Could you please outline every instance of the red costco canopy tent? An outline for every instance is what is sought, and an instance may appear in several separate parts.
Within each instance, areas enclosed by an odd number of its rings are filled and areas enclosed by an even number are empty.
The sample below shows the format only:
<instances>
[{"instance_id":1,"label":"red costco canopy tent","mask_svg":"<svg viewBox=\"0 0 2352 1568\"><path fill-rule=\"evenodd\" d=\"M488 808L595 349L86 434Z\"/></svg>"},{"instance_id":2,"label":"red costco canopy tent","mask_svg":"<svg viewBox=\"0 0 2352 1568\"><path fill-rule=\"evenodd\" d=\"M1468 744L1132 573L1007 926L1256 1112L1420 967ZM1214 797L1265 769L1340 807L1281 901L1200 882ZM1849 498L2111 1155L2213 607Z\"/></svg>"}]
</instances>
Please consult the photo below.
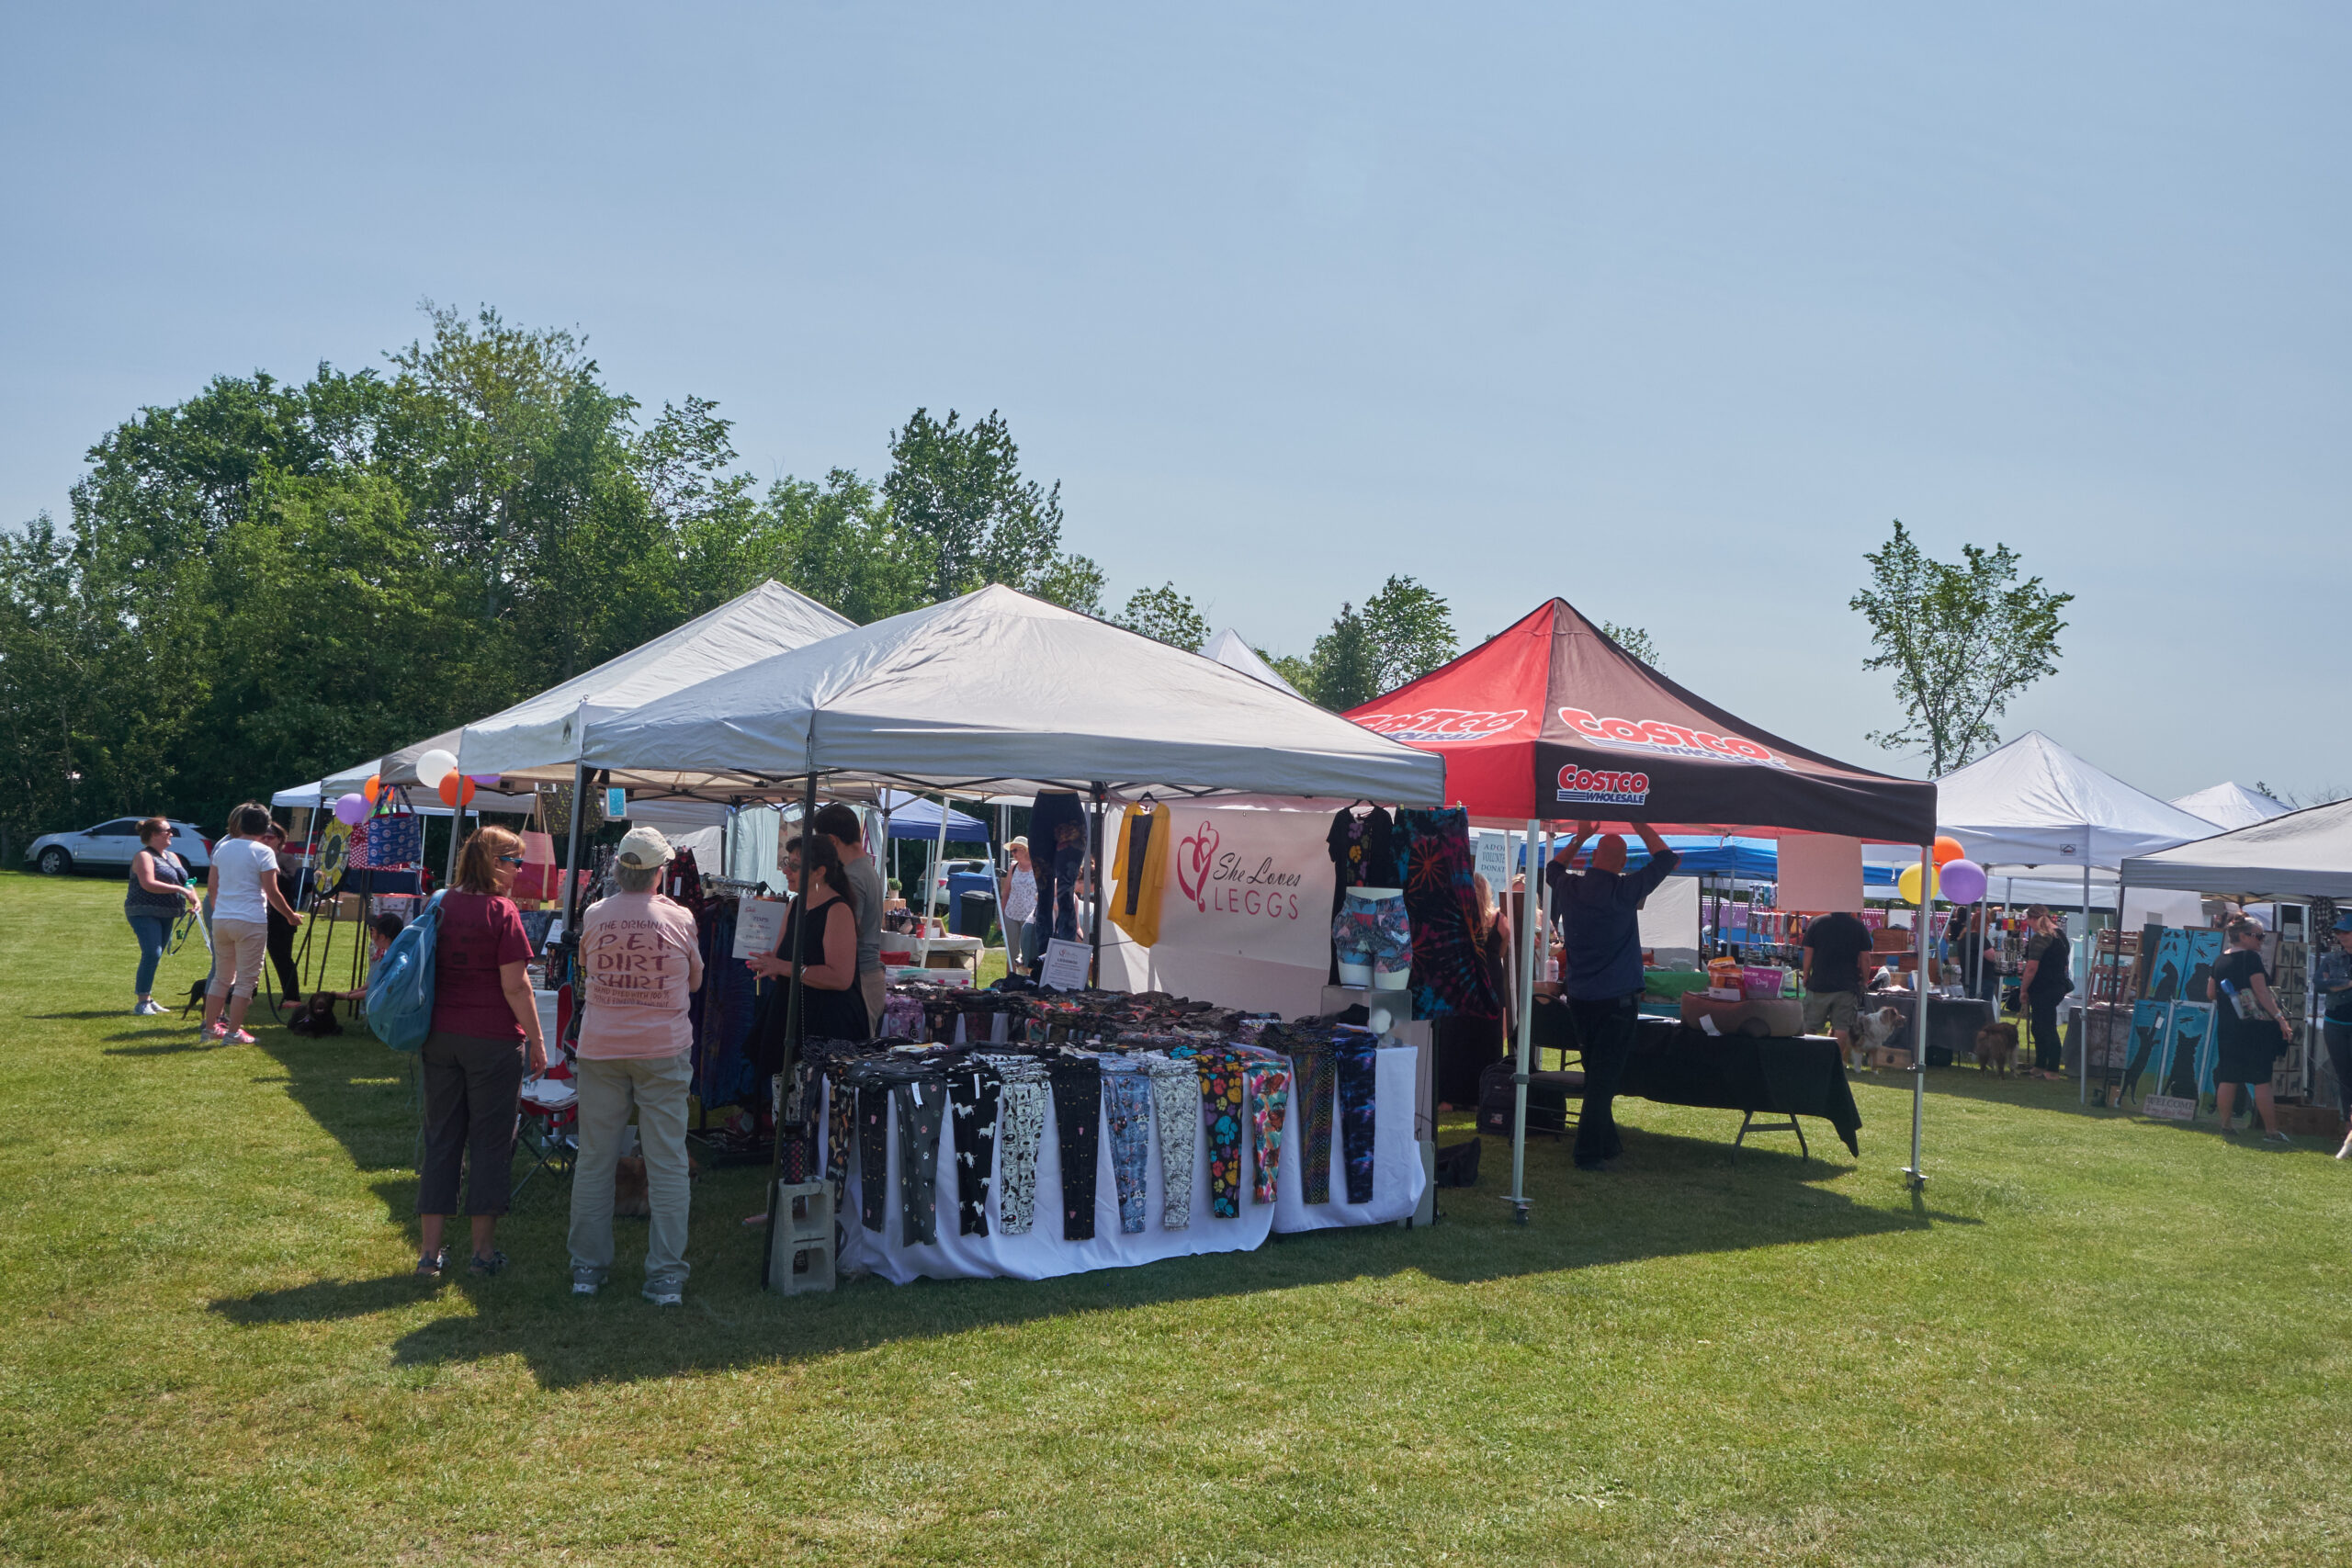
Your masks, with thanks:
<instances>
[{"instance_id":1,"label":"red costco canopy tent","mask_svg":"<svg viewBox=\"0 0 2352 1568\"><path fill-rule=\"evenodd\" d=\"M1925 845L1936 837L1936 785L1852 768L1763 732L1667 679L1626 653L1564 600L1555 598L1482 646L1346 716L1374 731L1446 757L1448 797L1487 822L1575 819L1649 823L1663 831L1837 834L1874 841Z\"/></svg>"}]
</instances>

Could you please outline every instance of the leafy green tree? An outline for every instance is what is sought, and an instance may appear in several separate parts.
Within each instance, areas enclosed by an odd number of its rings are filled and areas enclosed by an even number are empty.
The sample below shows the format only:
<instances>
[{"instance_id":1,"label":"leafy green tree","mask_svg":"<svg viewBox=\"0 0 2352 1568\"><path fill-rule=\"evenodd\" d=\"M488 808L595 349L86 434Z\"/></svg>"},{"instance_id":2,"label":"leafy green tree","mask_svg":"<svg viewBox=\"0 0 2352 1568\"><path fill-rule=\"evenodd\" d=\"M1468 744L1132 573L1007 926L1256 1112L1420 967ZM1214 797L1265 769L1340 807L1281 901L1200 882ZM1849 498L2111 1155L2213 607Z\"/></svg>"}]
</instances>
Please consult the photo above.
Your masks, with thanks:
<instances>
[{"instance_id":1,"label":"leafy green tree","mask_svg":"<svg viewBox=\"0 0 2352 1568\"><path fill-rule=\"evenodd\" d=\"M1114 624L1169 645L1197 653L1209 638L1211 629L1190 599L1168 581L1157 588L1141 589L1131 594L1123 611L1112 618Z\"/></svg>"},{"instance_id":2,"label":"leafy green tree","mask_svg":"<svg viewBox=\"0 0 2352 1568\"><path fill-rule=\"evenodd\" d=\"M1648 633L1643 628L1605 621L1600 624L1599 629L1627 653L1645 665L1655 669L1659 664L1656 648Z\"/></svg>"},{"instance_id":3,"label":"leafy green tree","mask_svg":"<svg viewBox=\"0 0 2352 1568\"><path fill-rule=\"evenodd\" d=\"M822 484L786 478L771 487L753 544L763 570L862 625L930 604L933 558L923 541L895 525L875 485L850 470L835 468Z\"/></svg>"},{"instance_id":4,"label":"leafy green tree","mask_svg":"<svg viewBox=\"0 0 2352 1568\"><path fill-rule=\"evenodd\" d=\"M1993 721L2014 697L2056 668L2063 610L2074 596L2046 589L2038 576L2019 581L2019 557L2007 547L1963 546L1959 562L1939 562L1924 555L1898 519L1888 545L1865 555L1872 579L1849 604L1868 620L1876 651L1863 668L1891 671L1905 723L1869 738L1888 750L1917 750L1927 756L1931 776L1940 776L2000 744Z\"/></svg>"},{"instance_id":5,"label":"leafy green tree","mask_svg":"<svg viewBox=\"0 0 2352 1568\"><path fill-rule=\"evenodd\" d=\"M1329 630L1317 639L1306 660L1304 682L1284 672L1307 698L1334 712L1344 712L1363 705L1387 689L1380 681L1378 651L1368 619L1351 604L1343 604Z\"/></svg>"},{"instance_id":6,"label":"leafy green tree","mask_svg":"<svg viewBox=\"0 0 2352 1568\"><path fill-rule=\"evenodd\" d=\"M1021 475L1016 444L1000 412L967 427L953 410L943 423L920 407L890 440L891 467L881 486L894 523L921 540L928 555L930 596L935 601L955 597L991 582L1002 583L1090 614L1100 613L1102 577L1091 560L1060 551L1063 517L1057 482L1050 490Z\"/></svg>"},{"instance_id":7,"label":"leafy green tree","mask_svg":"<svg viewBox=\"0 0 2352 1568\"><path fill-rule=\"evenodd\" d=\"M1371 646L1375 695L1407 683L1454 657L1458 647L1447 601L1408 576L1391 576L1379 591L1364 603L1362 616Z\"/></svg>"}]
</instances>

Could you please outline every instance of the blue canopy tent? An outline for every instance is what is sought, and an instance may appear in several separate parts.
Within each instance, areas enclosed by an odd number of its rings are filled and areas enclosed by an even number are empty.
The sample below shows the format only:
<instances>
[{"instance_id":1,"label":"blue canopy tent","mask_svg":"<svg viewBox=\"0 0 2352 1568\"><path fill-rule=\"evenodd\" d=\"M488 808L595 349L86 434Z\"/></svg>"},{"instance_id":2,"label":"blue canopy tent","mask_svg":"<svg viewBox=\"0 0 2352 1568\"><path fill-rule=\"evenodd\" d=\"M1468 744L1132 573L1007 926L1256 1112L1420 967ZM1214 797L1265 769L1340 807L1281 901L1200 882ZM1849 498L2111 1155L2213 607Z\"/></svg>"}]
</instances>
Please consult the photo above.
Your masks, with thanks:
<instances>
[{"instance_id":1,"label":"blue canopy tent","mask_svg":"<svg viewBox=\"0 0 2352 1568\"><path fill-rule=\"evenodd\" d=\"M937 842L940 835L942 804L936 799L893 791L886 792L885 808L888 815L888 836L894 840L908 839ZM981 820L950 808L946 819L947 842L989 844L991 837L987 825Z\"/></svg>"}]
</instances>

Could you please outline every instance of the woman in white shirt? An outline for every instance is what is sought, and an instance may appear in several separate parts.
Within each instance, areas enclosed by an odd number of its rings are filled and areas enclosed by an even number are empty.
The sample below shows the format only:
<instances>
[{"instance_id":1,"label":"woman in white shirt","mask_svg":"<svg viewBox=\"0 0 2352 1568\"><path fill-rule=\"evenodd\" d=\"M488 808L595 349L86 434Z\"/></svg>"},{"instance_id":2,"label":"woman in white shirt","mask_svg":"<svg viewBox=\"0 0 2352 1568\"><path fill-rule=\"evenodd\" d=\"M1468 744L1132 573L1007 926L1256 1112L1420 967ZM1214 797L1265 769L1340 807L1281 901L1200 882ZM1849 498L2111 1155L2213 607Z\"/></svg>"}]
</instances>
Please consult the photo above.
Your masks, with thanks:
<instances>
[{"instance_id":1,"label":"woman in white shirt","mask_svg":"<svg viewBox=\"0 0 2352 1568\"><path fill-rule=\"evenodd\" d=\"M1012 869L1003 879L1000 906L1001 923L1005 931L1009 967L1014 974L1024 973L1035 958L1029 928L1037 905L1037 886L1026 836L1015 836L1008 844Z\"/></svg>"},{"instance_id":2,"label":"woman in white shirt","mask_svg":"<svg viewBox=\"0 0 2352 1568\"><path fill-rule=\"evenodd\" d=\"M255 1038L243 1028L244 1018L260 978L266 948L268 917L272 909L298 928L304 918L294 910L278 887L277 856L262 840L273 820L265 807L248 802L230 814L229 837L213 847L206 897L214 952L214 967L206 1000L201 1039L251 1044Z\"/></svg>"}]
</instances>

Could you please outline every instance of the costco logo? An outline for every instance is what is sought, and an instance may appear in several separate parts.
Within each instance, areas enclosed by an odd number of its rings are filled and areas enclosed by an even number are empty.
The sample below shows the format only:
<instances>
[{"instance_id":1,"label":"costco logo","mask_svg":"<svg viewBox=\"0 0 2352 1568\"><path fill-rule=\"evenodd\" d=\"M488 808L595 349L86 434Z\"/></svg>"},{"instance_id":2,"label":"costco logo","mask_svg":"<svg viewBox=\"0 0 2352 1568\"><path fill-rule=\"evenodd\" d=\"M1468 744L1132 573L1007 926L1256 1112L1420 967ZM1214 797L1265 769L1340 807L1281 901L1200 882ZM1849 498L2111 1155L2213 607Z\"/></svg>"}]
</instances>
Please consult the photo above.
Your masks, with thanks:
<instances>
[{"instance_id":1,"label":"costco logo","mask_svg":"<svg viewBox=\"0 0 2352 1568\"><path fill-rule=\"evenodd\" d=\"M1429 744L1464 743L1486 739L1512 729L1527 718L1529 710L1485 711L1430 707L1408 712L1371 715L1356 721L1363 727L1401 742Z\"/></svg>"},{"instance_id":2,"label":"costco logo","mask_svg":"<svg viewBox=\"0 0 2352 1568\"><path fill-rule=\"evenodd\" d=\"M1556 799L1561 802L1632 806L1645 806L1651 783L1646 773L1598 771L1570 763L1558 770Z\"/></svg>"},{"instance_id":3,"label":"costco logo","mask_svg":"<svg viewBox=\"0 0 2352 1568\"><path fill-rule=\"evenodd\" d=\"M1584 710L1564 707L1557 710L1562 722L1596 745L1706 761L1758 763L1784 769L1789 765L1761 745L1743 738L1719 735L1657 720L1633 721L1615 716L1599 717Z\"/></svg>"}]
</instances>

